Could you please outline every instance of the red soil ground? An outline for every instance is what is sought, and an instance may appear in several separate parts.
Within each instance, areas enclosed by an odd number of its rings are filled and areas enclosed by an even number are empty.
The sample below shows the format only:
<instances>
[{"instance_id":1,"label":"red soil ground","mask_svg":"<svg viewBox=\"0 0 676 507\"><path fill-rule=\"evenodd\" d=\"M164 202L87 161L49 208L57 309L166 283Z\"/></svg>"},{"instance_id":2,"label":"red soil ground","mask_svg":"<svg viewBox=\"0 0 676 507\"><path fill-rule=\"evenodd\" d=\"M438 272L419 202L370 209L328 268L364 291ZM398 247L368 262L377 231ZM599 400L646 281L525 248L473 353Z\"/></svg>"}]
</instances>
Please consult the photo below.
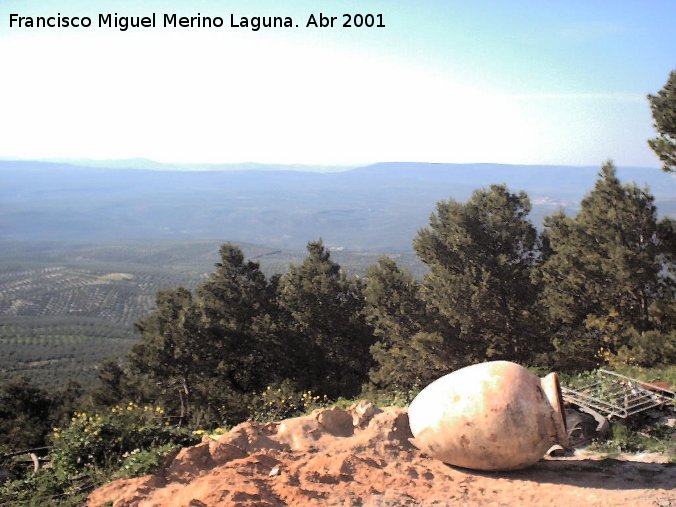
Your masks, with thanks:
<instances>
[{"instance_id":1,"label":"red soil ground","mask_svg":"<svg viewBox=\"0 0 676 507\"><path fill-rule=\"evenodd\" d=\"M668 464L573 458L548 458L527 469L515 472L485 473L452 467L424 455L408 441L411 437L406 410L392 407L380 410L363 403L346 411L335 409L318 410L311 415L268 424L243 423L216 440L208 438L202 443L183 450L155 475L113 482L90 494L87 505L98 506L113 503L114 507L139 506L188 506L192 507L237 505L248 506L444 506L449 505L542 506L676 506L676 466Z\"/></svg>"}]
</instances>

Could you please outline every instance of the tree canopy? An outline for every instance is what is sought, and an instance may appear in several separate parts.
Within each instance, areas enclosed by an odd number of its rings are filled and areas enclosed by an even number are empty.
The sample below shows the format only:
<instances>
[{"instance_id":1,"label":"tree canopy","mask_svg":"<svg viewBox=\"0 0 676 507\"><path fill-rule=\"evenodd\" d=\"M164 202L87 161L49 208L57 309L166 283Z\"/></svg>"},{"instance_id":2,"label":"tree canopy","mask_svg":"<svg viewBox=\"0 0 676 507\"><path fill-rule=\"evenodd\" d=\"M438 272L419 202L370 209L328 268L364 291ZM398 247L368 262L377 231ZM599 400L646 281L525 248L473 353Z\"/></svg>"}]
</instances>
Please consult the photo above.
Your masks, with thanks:
<instances>
[{"instance_id":1,"label":"tree canopy","mask_svg":"<svg viewBox=\"0 0 676 507\"><path fill-rule=\"evenodd\" d=\"M538 326L533 322L536 289L530 275L538 259L538 241L536 229L527 218L532 206L525 193L513 194L503 185L493 185L488 189L476 191L465 205L454 200L438 202L436 214L431 215L429 227L419 231L414 243L415 252L430 269L424 279L422 293L424 300L452 325L457 328L467 363L495 358L527 361L539 346Z\"/></svg>"},{"instance_id":2,"label":"tree canopy","mask_svg":"<svg viewBox=\"0 0 676 507\"><path fill-rule=\"evenodd\" d=\"M369 373L370 384L380 392L400 393L415 392L442 375L449 372L462 362L462 358L454 354L455 332L433 308L428 308L420 295L421 285L407 272L399 268L394 260L382 256L376 265L370 267L366 274L366 286L364 290L366 320L372 326L376 343L369 349L375 364Z\"/></svg>"},{"instance_id":3,"label":"tree canopy","mask_svg":"<svg viewBox=\"0 0 676 507\"><path fill-rule=\"evenodd\" d=\"M651 148L663 163L663 171L672 172L676 170L676 70L671 72L667 81L663 88L655 95L648 95L655 128L660 136L648 141Z\"/></svg>"},{"instance_id":4,"label":"tree canopy","mask_svg":"<svg viewBox=\"0 0 676 507\"><path fill-rule=\"evenodd\" d=\"M312 355L312 364L304 365L316 373L312 387L323 394L353 396L359 392L371 363L369 348L373 342L372 333L363 316L362 282L356 278L349 279L341 270L340 266L331 259L330 253L320 240L308 243L306 259L299 265L292 265L279 281L279 302L281 309L289 313L291 330L301 336L303 345Z\"/></svg>"},{"instance_id":5,"label":"tree canopy","mask_svg":"<svg viewBox=\"0 0 676 507\"><path fill-rule=\"evenodd\" d=\"M593 367L603 351L614 353L623 345L628 344L633 333L643 334L660 326L659 320L656 315L673 297L673 278L667 275L672 264L668 247L668 218L659 225L652 197L647 190L631 185L621 185L613 165L609 161L602 168L593 191L583 199L580 212L572 219L561 212L546 218L545 223L551 254L540 270L543 282L542 299L549 312L557 350L565 366Z\"/></svg>"}]
</instances>

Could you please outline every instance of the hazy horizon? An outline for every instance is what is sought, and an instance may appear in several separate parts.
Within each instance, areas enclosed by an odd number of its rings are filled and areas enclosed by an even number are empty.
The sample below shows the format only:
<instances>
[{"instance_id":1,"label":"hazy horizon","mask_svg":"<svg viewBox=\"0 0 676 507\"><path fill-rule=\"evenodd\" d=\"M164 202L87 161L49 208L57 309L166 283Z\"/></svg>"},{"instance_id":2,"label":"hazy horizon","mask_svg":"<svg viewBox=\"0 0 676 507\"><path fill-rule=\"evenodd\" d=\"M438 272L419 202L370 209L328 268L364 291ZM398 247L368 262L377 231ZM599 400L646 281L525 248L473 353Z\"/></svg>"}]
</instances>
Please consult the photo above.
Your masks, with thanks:
<instances>
[{"instance_id":1,"label":"hazy horizon","mask_svg":"<svg viewBox=\"0 0 676 507\"><path fill-rule=\"evenodd\" d=\"M539 167L565 167L585 169L596 168L600 169L607 160L614 162L612 158L603 160L596 164L519 164L496 162L486 162L475 160L460 162L428 162L412 160L381 160L365 164L347 164L343 165L300 163L268 163L253 161L200 163L191 161L181 162L170 161L162 162L151 158L143 157L112 159L68 158L28 158L6 157L0 156L0 161L7 162L36 162L52 164L62 164L80 167L115 169L207 171L230 170L254 170L281 169L292 171L297 170L301 172L339 172L385 164L406 164L448 166L468 166ZM658 163L652 166L634 165L615 165L619 168L624 168L654 170L662 170ZM666 173L669 177L676 178L674 174Z\"/></svg>"},{"instance_id":2,"label":"hazy horizon","mask_svg":"<svg viewBox=\"0 0 676 507\"><path fill-rule=\"evenodd\" d=\"M416 231L425 225L437 202L451 198L464 202L477 189L504 182L512 192L526 191L534 205L530 218L538 226L544 217L560 209L575 214L583 196L593 189L600 166L525 166L489 164L380 163L343 171L326 172L291 170L282 166L259 165L249 170L193 170L142 164L143 168L93 168L88 166L31 161L0 161L0 200L3 210L0 226L0 239L37 239L100 240L142 238L201 239L220 238L279 248L302 249L309 240L324 237L328 246L363 251L409 251ZM649 185L661 216L676 216L676 177L656 168L633 168L620 166L616 172L623 183L635 182L640 186Z\"/></svg>"}]
</instances>

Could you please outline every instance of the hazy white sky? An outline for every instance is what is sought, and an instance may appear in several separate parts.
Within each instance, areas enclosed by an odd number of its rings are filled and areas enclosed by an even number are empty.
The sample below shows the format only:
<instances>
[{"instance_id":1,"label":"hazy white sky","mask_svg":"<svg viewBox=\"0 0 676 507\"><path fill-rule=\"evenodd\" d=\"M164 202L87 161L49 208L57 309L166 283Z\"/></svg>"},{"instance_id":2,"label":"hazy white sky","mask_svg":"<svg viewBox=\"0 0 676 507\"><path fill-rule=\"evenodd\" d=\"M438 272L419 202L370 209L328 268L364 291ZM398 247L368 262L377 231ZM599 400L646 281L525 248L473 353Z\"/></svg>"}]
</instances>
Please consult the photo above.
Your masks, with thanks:
<instances>
[{"instance_id":1,"label":"hazy white sky","mask_svg":"<svg viewBox=\"0 0 676 507\"><path fill-rule=\"evenodd\" d=\"M620 165L659 165L645 141L654 134L646 94L658 91L676 64L676 2L670 1L643 2L566 2L566 6L543 2L464 2L442 1L301 2L241 1L94 1L3 0L0 9L0 158L119 158L144 157L167 162L243 162L329 164L352 164L385 161L541 163L595 165L610 157ZM58 14L73 16L112 12L131 15L171 12L228 17L289 14L301 28L253 31L245 29L139 29L122 32L112 29L9 29L9 13L46 16ZM382 12L386 29L304 29L308 15L319 11L339 16L344 12Z\"/></svg>"}]
</instances>

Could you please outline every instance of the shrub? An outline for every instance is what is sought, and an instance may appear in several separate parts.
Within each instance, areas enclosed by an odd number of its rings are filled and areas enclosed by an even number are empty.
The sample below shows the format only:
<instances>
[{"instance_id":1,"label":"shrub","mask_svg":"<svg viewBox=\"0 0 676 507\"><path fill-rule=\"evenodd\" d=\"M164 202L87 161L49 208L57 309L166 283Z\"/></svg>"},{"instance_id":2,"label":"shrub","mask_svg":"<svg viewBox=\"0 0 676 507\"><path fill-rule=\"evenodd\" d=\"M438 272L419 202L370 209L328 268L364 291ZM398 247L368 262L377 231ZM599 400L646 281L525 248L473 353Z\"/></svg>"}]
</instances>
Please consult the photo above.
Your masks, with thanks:
<instances>
[{"instance_id":1,"label":"shrub","mask_svg":"<svg viewBox=\"0 0 676 507\"><path fill-rule=\"evenodd\" d=\"M609 360L610 365L614 367L620 367L624 365L647 366L668 365L676 363L676 330L669 333L661 333L657 331L651 331L643 334L636 332L632 333L628 345L623 346L619 349L618 353Z\"/></svg>"},{"instance_id":2,"label":"shrub","mask_svg":"<svg viewBox=\"0 0 676 507\"><path fill-rule=\"evenodd\" d=\"M165 417L161 407L143 406L129 403L125 405L118 405L103 413L76 412L68 426L64 428L54 428L53 435L54 446L50 454L51 468L45 469L39 473L6 483L0 487L0 504L17 505L81 505L84 496L94 485L114 476L129 477L149 473L161 466L165 456L179 447L198 443L200 438L188 430L171 425Z\"/></svg>"},{"instance_id":3,"label":"shrub","mask_svg":"<svg viewBox=\"0 0 676 507\"><path fill-rule=\"evenodd\" d=\"M327 396L322 397L315 395L310 391L303 392L296 390L292 382L286 380L276 386L269 386L252 400L250 407L250 411L251 417L255 420L264 422L283 419L300 415L308 412L328 402Z\"/></svg>"},{"instance_id":4,"label":"shrub","mask_svg":"<svg viewBox=\"0 0 676 507\"><path fill-rule=\"evenodd\" d=\"M195 444L197 440L188 430L173 426L163 417L163 408L148 406L141 407L131 402L126 405L117 405L104 414L96 413L76 412L67 428L62 430L54 428L54 448L52 452L52 459L54 464L66 470L81 470L84 466L108 468L120 463L126 453L139 449L153 449L169 443L183 445Z\"/></svg>"},{"instance_id":5,"label":"shrub","mask_svg":"<svg viewBox=\"0 0 676 507\"><path fill-rule=\"evenodd\" d=\"M121 478L136 477L153 473L159 469L170 455L174 454L179 450L181 446L173 443L168 443L148 450L134 449L133 451L123 454L123 460L119 469L115 476Z\"/></svg>"}]
</instances>

